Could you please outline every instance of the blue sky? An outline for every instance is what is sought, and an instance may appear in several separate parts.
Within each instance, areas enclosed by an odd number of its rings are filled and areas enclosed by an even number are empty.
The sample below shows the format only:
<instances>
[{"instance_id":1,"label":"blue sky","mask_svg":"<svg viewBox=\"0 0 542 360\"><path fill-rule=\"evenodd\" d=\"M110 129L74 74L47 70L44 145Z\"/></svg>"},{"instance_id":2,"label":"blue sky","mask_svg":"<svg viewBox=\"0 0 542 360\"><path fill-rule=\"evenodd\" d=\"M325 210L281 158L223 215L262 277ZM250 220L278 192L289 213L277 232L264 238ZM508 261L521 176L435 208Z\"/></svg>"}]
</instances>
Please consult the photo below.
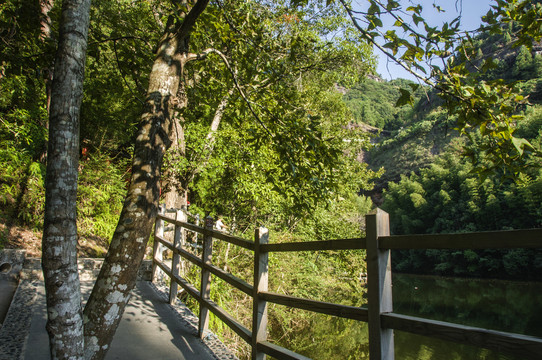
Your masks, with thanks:
<instances>
[{"instance_id":1,"label":"blue sky","mask_svg":"<svg viewBox=\"0 0 542 360\"><path fill-rule=\"evenodd\" d=\"M481 17L485 15L494 1L490 0L400 0L400 2L405 8L411 5L420 4L424 7L423 16L427 20L429 24L434 26L439 25L446 21L450 21L461 14L461 27L465 30L473 30L479 27L481 23ZM405 78L411 79L412 77L407 71L394 64L387 62L385 54L379 54L379 50L375 50L375 54L379 57L377 71L384 79ZM367 8L365 0L354 0L353 2L358 4L359 8ZM433 8L433 4L440 6L445 12L439 13Z\"/></svg>"}]
</instances>

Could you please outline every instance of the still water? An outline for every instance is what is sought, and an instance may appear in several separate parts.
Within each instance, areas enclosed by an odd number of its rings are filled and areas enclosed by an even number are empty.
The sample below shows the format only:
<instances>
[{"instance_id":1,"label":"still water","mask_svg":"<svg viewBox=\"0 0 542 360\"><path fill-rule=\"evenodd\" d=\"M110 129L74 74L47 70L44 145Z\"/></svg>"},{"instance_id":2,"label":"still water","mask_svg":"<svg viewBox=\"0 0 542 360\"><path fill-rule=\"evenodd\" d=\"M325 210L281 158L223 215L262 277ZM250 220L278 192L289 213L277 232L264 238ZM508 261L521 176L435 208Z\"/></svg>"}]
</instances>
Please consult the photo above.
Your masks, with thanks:
<instances>
[{"instance_id":1,"label":"still water","mask_svg":"<svg viewBox=\"0 0 542 360\"><path fill-rule=\"evenodd\" d=\"M393 274L393 287L394 312L409 315L479 327L542 337L542 283L516 282L508 281L447 278L400 274ZM368 359L368 331L365 323L341 319L323 315L315 315L310 317L306 332L286 340L278 341L279 344L313 359ZM395 359L403 360L521 360L504 354L498 354L487 350L395 331ZM359 300L352 298L351 305L359 304ZM345 301L337 301L346 305Z\"/></svg>"}]
</instances>

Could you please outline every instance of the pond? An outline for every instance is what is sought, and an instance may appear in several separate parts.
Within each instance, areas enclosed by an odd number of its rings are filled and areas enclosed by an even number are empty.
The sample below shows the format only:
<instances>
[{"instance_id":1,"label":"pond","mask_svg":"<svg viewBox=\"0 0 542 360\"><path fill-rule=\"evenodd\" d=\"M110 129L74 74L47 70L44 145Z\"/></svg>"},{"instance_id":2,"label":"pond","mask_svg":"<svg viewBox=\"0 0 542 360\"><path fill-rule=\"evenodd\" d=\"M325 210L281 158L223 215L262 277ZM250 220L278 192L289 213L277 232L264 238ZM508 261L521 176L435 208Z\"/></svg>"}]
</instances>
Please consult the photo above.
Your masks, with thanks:
<instances>
[{"instance_id":1,"label":"pond","mask_svg":"<svg viewBox=\"0 0 542 360\"><path fill-rule=\"evenodd\" d=\"M448 278L400 274L394 273L393 278L393 290L394 312L409 315L497 330L542 337L542 283L537 283L491 280ZM277 343L292 350L316 360L322 359L368 359L368 335L367 324L318 314L308 316L299 310L300 317L309 323L303 333L281 338ZM521 360L505 354L498 354L488 350L396 331L395 336L395 359L400 360L480 360ZM279 337L271 331L270 336L273 340ZM360 301L352 299L352 305Z\"/></svg>"}]
</instances>

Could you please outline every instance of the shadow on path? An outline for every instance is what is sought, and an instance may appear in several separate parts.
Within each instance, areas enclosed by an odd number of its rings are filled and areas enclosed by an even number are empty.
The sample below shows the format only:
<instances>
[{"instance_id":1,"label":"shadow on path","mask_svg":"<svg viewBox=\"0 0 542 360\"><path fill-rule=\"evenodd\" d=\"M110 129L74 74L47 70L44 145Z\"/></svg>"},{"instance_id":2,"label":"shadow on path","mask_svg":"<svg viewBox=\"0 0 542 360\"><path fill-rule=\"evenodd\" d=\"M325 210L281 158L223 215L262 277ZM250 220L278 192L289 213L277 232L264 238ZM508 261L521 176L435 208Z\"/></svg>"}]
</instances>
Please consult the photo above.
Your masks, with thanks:
<instances>
[{"instance_id":1,"label":"shadow on path","mask_svg":"<svg viewBox=\"0 0 542 360\"><path fill-rule=\"evenodd\" d=\"M182 320L179 314L173 309L150 283L145 281L138 281L127 306L110 348L106 356L106 360L121 359L133 360L142 359L178 360L207 359L235 359L229 354L221 355L212 352L206 344L197 337L196 329L187 322ZM48 339L45 327L46 320L45 295L43 284L38 288L38 298L34 305L32 320L25 348L25 360L50 360ZM89 296L93 283L83 281L81 285L84 299Z\"/></svg>"}]
</instances>

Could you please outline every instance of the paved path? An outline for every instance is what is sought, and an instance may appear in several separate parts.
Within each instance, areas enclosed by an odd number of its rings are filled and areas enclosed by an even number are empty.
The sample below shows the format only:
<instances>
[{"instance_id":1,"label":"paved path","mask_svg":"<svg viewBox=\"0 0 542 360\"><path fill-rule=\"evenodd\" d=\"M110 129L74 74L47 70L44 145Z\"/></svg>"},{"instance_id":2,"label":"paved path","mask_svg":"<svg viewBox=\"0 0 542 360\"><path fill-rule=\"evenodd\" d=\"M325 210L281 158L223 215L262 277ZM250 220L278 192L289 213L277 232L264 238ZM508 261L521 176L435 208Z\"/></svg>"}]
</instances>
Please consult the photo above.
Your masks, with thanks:
<instances>
[{"instance_id":1,"label":"paved path","mask_svg":"<svg viewBox=\"0 0 542 360\"><path fill-rule=\"evenodd\" d=\"M176 360L209 359L236 359L212 333L203 341L198 338L196 324L197 319L185 306L170 306L167 302L166 294L157 290L154 285L146 281L138 281L106 357L106 360L121 359L133 360L144 359ZM7 359L44 360L50 360L48 338L45 328L46 318L44 286L42 282L33 282L33 288L36 295L32 305L28 332L21 356L9 357ZM86 281L81 284L83 294L87 297L91 290L92 282Z\"/></svg>"},{"instance_id":2,"label":"paved path","mask_svg":"<svg viewBox=\"0 0 542 360\"><path fill-rule=\"evenodd\" d=\"M237 360L213 333L208 333L202 341L197 335L197 317L179 301L173 306L169 305L166 293L156 288L154 284L141 279L150 279L150 262L145 262L140 269L140 277L130 299L105 360L146 360L150 359L165 360L189 360L198 359ZM25 258L23 250L2 250L0 254L0 300L10 304L4 320L0 322L0 360L50 360L50 355L48 337L45 329L46 319L45 292L41 274L40 259ZM90 294L94 281L84 279L94 279L101 266L101 261L94 259L79 259L82 296L84 301ZM10 283L20 279L12 301Z\"/></svg>"}]
</instances>

